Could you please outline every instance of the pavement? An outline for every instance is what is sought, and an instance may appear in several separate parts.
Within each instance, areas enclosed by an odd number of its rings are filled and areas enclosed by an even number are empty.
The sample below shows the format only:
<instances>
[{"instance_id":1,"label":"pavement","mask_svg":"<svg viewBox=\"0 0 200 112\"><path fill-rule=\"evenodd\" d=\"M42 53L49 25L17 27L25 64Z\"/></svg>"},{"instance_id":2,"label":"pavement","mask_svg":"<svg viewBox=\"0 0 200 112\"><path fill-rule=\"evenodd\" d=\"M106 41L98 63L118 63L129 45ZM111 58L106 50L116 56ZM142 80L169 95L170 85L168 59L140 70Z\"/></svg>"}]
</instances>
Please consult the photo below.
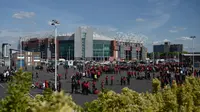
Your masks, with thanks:
<instances>
[{"instance_id":1,"label":"pavement","mask_svg":"<svg viewBox=\"0 0 200 112\"><path fill-rule=\"evenodd\" d=\"M120 93L122 88L127 87L133 90L138 92L142 92L151 91L152 89L152 81L150 80L137 80L133 78L131 79L131 83L130 85L122 86L120 84L120 80L121 76L126 76L126 72L122 72L122 73L117 75L115 74L104 74L102 75L96 85L99 90L100 90L101 82L101 80L104 80L106 76L107 75L110 77L112 75L114 76L114 85L110 86L112 85L105 86L105 88L112 90L118 93ZM64 79L65 69L62 67L64 66L59 66L58 73L63 75L61 76L62 90L71 95L73 99L77 104L82 105L86 102L89 102L97 98L97 95L89 94L90 95L75 94L71 94L71 75L76 72L72 69L69 69L67 79ZM45 67L43 71L36 70L32 71L30 66L30 68L28 68L28 71L32 72L35 74L36 71L38 71L39 77L40 78L36 78L34 74L33 82L37 82L39 81L44 82L44 80L46 80L54 82L54 73L47 73ZM6 96L6 92L7 84L5 83L0 83L0 98L2 98ZM34 96L37 94L43 93L41 92L44 90L38 89L32 89L30 93L30 95ZM0 68L0 72L1 72L6 68L1 67ZM91 79L85 78L84 79L80 81L82 82L84 80L89 80Z\"/></svg>"}]
</instances>

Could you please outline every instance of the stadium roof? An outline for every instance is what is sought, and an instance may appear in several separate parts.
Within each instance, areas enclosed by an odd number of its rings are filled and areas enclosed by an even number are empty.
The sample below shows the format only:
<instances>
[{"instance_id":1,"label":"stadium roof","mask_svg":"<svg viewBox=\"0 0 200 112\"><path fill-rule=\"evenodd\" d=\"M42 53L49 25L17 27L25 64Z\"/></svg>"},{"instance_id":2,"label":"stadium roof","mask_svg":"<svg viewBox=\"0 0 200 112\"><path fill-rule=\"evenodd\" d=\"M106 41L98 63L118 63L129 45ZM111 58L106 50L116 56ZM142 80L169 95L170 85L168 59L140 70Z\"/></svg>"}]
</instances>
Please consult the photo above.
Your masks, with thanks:
<instances>
[{"instance_id":1,"label":"stadium roof","mask_svg":"<svg viewBox=\"0 0 200 112\"><path fill-rule=\"evenodd\" d=\"M103 35L98 34L94 32L93 35L93 40L106 40L110 41L115 40L111 38Z\"/></svg>"},{"instance_id":2,"label":"stadium roof","mask_svg":"<svg viewBox=\"0 0 200 112\"><path fill-rule=\"evenodd\" d=\"M193 54L183 54L183 56L193 56ZM194 54L194 56L200 56L200 54Z\"/></svg>"}]
</instances>

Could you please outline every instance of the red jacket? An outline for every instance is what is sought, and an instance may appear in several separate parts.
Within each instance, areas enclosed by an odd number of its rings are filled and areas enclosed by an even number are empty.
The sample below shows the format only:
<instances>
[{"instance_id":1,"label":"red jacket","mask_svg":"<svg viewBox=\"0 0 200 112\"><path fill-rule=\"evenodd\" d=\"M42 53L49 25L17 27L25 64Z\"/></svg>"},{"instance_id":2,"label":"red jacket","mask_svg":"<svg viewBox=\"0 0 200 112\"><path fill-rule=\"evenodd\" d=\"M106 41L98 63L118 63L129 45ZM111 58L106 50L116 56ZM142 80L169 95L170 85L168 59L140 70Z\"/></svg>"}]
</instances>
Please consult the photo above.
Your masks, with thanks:
<instances>
[{"instance_id":1,"label":"red jacket","mask_svg":"<svg viewBox=\"0 0 200 112\"><path fill-rule=\"evenodd\" d=\"M48 83L49 82L45 81L45 88L48 88Z\"/></svg>"},{"instance_id":2,"label":"red jacket","mask_svg":"<svg viewBox=\"0 0 200 112\"><path fill-rule=\"evenodd\" d=\"M126 77L124 77L123 79L125 82L126 78Z\"/></svg>"},{"instance_id":3,"label":"red jacket","mask_svg":"<svg viewBox=\"0 0 200 112\"><path fill-rule=\"evenodd\" d=\"M77 84L80 84L80 80L76 81L79 83Z\"/></svg>"},{"instance_id":4,"label":"red jacket","mask_svg":"<svg viewBox=\"0 0 200 112\"><path fill-rule=\"evenodd\" d=\"M100 76L100 72L98 70L97 75Z\"/></svg>"},{"instance_id":5,"label":"red jacket","mask_svg":"<svg viewBox=\"0 0 200 112\"><path fill-rule=\"evenodd\" d=\"M111 80L114 80L114 76L111 76Z\"/></svg>"},{"instance_id":6,"label":"red jacket","mask_svg":"<svg viewBox=\"0 0 200 112\"><path fill-rule=\"evenodd\" d=\"M98 94L99 92L100 91L96 90L95 89L94 94Z\"/></svg>"},{"instance_id":7,"label":"red jacket","mask_svg":"<svg viewBox=\"0 0 200 112\"><path fill-rule=\"evenodd\" d=\"M93 80L92 85L96 85L96 82L94 81Z\"/></svg>"}]
</instances>

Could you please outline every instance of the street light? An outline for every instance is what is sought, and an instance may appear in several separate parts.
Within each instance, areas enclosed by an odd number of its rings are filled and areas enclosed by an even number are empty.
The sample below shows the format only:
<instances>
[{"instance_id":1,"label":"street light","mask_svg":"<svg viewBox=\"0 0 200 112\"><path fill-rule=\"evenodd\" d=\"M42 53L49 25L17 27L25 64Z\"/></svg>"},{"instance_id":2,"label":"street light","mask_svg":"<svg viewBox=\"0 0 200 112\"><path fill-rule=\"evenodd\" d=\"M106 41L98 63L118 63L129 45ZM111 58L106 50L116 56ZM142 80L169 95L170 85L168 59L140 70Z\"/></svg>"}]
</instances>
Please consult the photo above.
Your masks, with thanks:
<instances>
[{"instance_id":1,"label":"street light","mask_svg":"<svg viewBox=\"0 0 200 112\"><path fill-rule=\"evenodd\" d=\"M152 43L153 49L153 67L155 64L155 60L154 47L154 42Z\"/></svg>"},{"instance_id":2,"label":"street light","mask_svg":"<svg viewBox=\"0 0 200 112\"><path fill-rule=\"evenodd\" d=\"M11 45L12 44L8 44L9 50L9 71L11 68L11 51L10 53L11 49L10 51Z\"/></svg>"},{"instance_id":3,"label":"street light","mask_svg":"<svg viewBox=\"0 0 200 112\"><path fill-rule=\"evenodd\" d=\"M57 91L57 25L61 24L56 20L52 20L51 25L55 27L55 36L54 40L55 46L55 91Z\"/></svg>"},{"instance_id":4,"label":"street light","mask_svg":"<svg viewBox=\"0 0 200 112\"><path fill-rule=\"evenodd\" d=\"M192 36L190 37L193 41L193 76L194 74L194 40L196 37L197 36Z\"/></svg>"},{"instance_id":5,"label":"street light","mask_svg":"<svg viewBox=\"0 0 200 112\"><path fill-rule=\"evenodd\" d=\"M21 58L22 54L22 39L24 38L20 37L20 68L22 68L22 56Z\"/></svg>"}]
</instances>

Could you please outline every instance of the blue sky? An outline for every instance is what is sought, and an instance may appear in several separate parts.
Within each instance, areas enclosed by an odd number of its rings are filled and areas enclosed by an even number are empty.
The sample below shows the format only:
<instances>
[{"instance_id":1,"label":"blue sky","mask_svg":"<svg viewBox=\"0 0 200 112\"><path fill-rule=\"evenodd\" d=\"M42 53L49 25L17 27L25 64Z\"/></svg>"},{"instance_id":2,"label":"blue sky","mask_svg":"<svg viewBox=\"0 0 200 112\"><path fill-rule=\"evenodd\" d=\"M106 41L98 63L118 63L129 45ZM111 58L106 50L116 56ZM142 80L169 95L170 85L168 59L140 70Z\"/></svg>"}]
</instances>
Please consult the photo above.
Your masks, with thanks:
<instances>
[{"instance_id":1,"label":"blue sky","mask_svg":"<svg viewBox=\"0 0 200 112\"><path fill-rule=\"evenodd\" d=\"M0 43L7 42L12 43L15 47L20 36L33 36L38 35L42 36L47 35L53 32L53 27L48 24L49 20L55 19L59 20L61 24L59 27L59 34L74 32L78 26L91 26L97 30L105 35L112 36L116 35L117 32L130 33L136 33L149 38L146 40L145 44L150 52L152 51L152 42L157 44L167 40L172 42L171 43L184 43L184 49L191 51L192 45L192 41L188 38L194 35L198 38L195 39L195 51L200 51L200 7L198 7L200 4L200 0L70 0L4 0L0 0L0 12L1 16L0 18L1 22L0 29Z\"/></svg>"}]
</instances>

